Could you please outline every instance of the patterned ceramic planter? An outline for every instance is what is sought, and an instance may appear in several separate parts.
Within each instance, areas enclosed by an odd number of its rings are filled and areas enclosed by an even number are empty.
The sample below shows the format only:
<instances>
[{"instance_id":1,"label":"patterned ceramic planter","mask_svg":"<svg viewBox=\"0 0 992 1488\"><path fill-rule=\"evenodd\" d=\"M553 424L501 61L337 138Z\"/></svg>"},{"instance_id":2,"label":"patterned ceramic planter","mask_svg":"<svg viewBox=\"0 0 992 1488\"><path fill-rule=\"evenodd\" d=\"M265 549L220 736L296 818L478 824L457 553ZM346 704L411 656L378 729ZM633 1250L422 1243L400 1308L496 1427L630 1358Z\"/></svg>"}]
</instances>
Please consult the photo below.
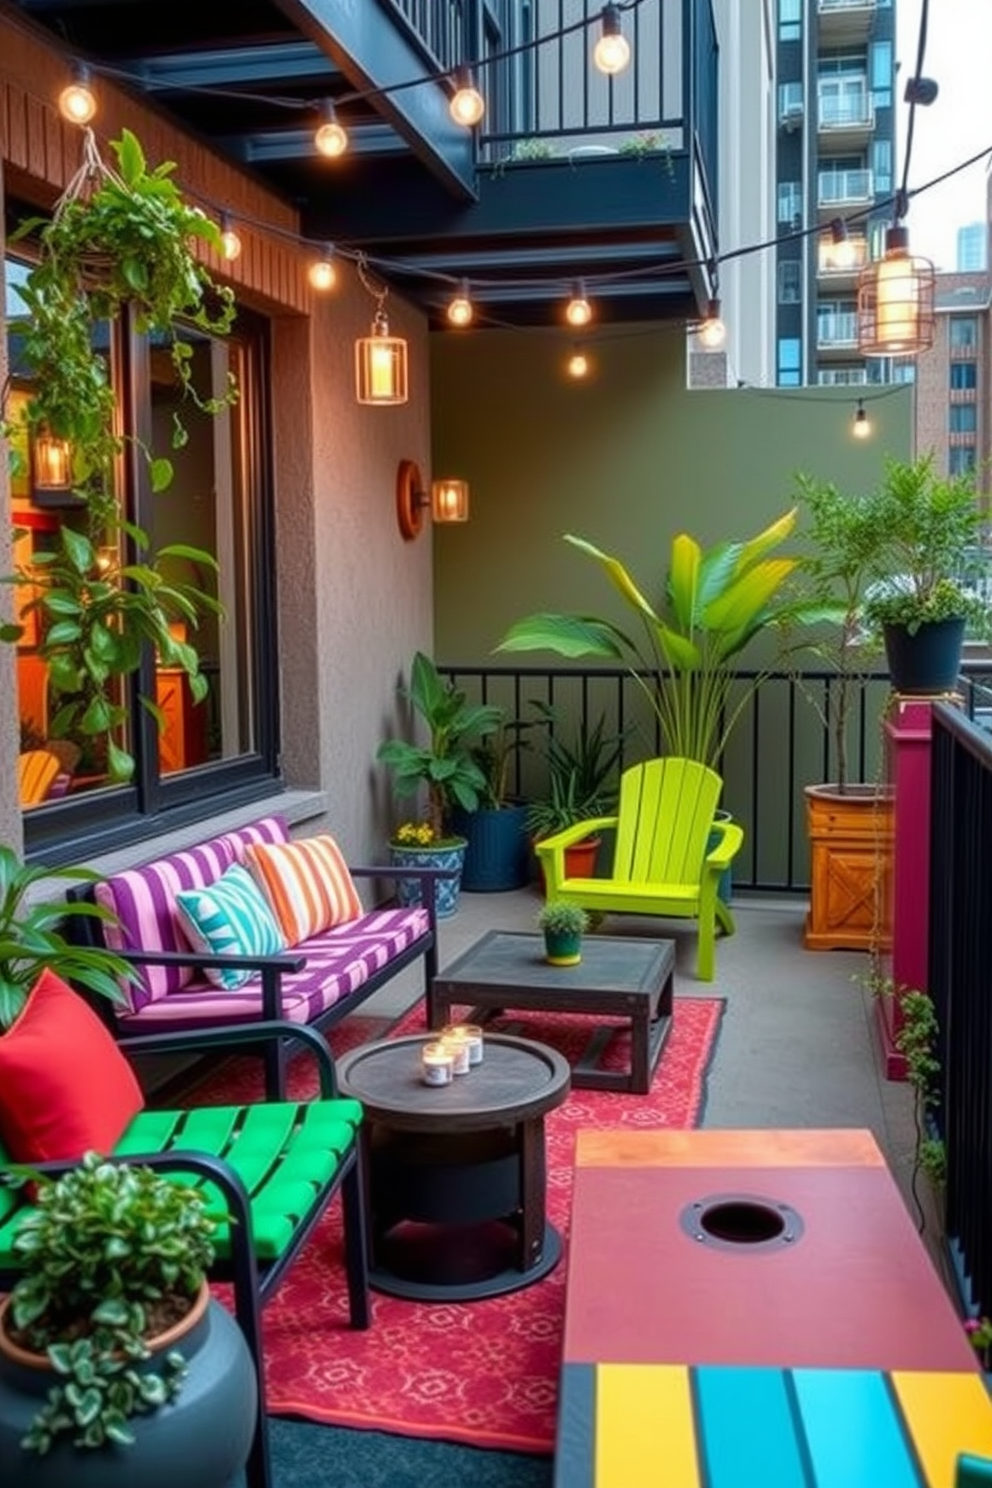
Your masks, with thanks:
<instances>
[{"instance_id":1,"label":"patterned ceramic planter","mask_svg":"<svg viewBox=\"0 0 992 1488\"><path fill-rule=\"evenodd\" d=\"M435 881L435 904L438 917L449 917L457 910L466 845L465 839L460 838L439 846L410 846L390 844L390 861L393 866L458 869L458 877ZM414 879L399 879L396 886L399 903L407 907L421 904L421 883Z\"/></svg>"}]
</instances>

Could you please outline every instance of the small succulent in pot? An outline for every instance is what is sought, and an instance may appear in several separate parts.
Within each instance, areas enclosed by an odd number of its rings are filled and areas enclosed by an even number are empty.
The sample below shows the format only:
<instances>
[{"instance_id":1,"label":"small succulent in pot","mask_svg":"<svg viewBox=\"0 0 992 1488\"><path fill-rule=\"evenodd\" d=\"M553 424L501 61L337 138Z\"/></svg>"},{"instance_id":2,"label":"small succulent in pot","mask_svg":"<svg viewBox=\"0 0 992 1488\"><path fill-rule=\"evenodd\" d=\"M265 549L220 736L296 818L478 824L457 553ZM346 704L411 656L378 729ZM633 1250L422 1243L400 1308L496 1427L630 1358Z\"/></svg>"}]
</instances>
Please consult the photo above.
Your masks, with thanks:
<instances>
[{"instance_id":1,"label":"small succulent in pot","mask_svg":"<svg viewBox=\"0 0 992 1488\"><path fill-rule=\"evenodd\" d=\"M542 907L537 916L538 927L546 933L577 936L582 934L589 928L590 918L587 912L579 905L563 900L549 900Z\"/></svg>"}]
</instances>

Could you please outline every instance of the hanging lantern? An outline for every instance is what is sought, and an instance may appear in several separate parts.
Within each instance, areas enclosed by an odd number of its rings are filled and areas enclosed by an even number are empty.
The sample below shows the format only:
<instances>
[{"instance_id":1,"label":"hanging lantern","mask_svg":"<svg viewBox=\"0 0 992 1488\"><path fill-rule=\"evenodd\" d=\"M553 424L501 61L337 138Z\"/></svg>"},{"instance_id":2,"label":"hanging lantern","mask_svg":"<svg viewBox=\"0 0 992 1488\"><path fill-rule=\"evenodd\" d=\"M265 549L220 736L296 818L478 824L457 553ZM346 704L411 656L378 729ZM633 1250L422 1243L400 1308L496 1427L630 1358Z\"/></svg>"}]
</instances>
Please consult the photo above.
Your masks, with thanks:
<instances>
[{"instance_id":1,"label":"hanging lantern","mask_svg":"<svg viewBox=\"0 0 992 1488\"><path fill-rule=\"evenodd\" d=\"M38 490L70 490L72 486L72 450L69 441L54 435L45 430L40 430L33 436L32 447L33 485Z\"/></svg>"},{"instance_id":2,"label":"hanging lantern","mask_svg":"<svg viewBox=\"0 0 992 1488\"><path fill-rule=\"evenodd\" d=\"M404 403L408 401L407 342L404 338L391 336L386 316L381 306L375 313L370 336L356 340L356 395L358 403L387 405Z\"/></svg>"},{"instance_id":3,"label":"hanging lantern","mask_svg":"<svg viewBox=\"0 0 992 1488\"><path fill-rule=\"evenodd\" d=\"M907 230L899 224L887 228L884 257L864 267L859 278L857 307L858 350L864 356L911 355L927 350L933 345L935 331L935 268L929 260L910 255Z\"/></svg>"}]
</instances>

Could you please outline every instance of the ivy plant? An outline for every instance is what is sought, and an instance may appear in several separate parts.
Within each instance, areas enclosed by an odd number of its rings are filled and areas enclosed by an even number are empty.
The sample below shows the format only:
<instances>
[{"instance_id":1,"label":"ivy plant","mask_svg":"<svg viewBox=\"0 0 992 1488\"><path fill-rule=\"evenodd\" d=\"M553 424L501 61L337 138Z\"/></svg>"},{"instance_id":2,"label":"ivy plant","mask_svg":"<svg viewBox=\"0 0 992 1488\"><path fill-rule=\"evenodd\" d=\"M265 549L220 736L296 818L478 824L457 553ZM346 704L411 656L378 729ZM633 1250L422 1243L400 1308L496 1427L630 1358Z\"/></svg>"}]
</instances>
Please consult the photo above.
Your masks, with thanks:
<instances>
[{"instance_id":1,"label":"ivy plant","mask_svg":"<svg viewBox=\"0 0 992 1488\"><path fill-rule=\"evenodd\" d=\"M55 551L34 554L31 571L9 575L7 583L35 586L23 614L38 610L43 621L40 648L58 704L51 729L54 736L105 737L107 772L112 780L128 780L135 766L122 730L127 714L119 679L135 672L150 646L163 663L186 671L194 700L201 701L207 689L195 647L176 636L196 627L205 614L221 611L215 597L197 584L175 580L176 560L188 560L202 571L217 571L214 557L200 548L178 544L152 551L147 532L125 518L119 492L120 459L129 445L145 459L152 493L165 493L173 478L172 460L121 431L99 329L131 307L134 328L167 344L182 399L209 415L219 413L238 397L232 376L222 396L203 395L194 384L190 327L218 337L230 331L236 310L231 289L217 284L196 251L205 246L220 250L220 230L200 209L185 202L173 178L174 162L149 167L138 139L127 129L112 144L116 170L100 160L91 130L84 133L84 161L49 220L29 219L10 240L37 234L40 257L19 288L26 314L10 323L32 388L17 425L1 423L0 430L13 444L45 432L68 442L72 453L73 490L82 508L78 525L63 522ZM181 449L188 437L180 416L173 422L172 447ZM16 643L22 624L0 625L0 639ZM162 723L154 700L142 696L142 704Z\"/></svg>"},{"instance_id":2,"label":"ivy plant","mask_svg":"<svg viewBox=\"0 0 992 1488\"><path fill-rule=\"evenodd\" d=\"M176 1398L188 1368L180 1350L171 1350L153 1367L137 1367L152 1357L148 1338L172 1326L191 1310L213 1258L216 1223L208 1213L200 1190L172 1182L148 1168L107 1161L92 1152L58 1180L21 1169L19 1182L30 1178L38 1184L37 1207L20 1225L13 1240L24 1269L11 1294L11 1312L17 1342L26 1349L46 1354L56 1379L22 1441L23 1449L45 1454L65 1435L75 1447L97 1449L110 1444L127 1445L134 1441L130 1420Z\"/></svg>"}]
</instances>

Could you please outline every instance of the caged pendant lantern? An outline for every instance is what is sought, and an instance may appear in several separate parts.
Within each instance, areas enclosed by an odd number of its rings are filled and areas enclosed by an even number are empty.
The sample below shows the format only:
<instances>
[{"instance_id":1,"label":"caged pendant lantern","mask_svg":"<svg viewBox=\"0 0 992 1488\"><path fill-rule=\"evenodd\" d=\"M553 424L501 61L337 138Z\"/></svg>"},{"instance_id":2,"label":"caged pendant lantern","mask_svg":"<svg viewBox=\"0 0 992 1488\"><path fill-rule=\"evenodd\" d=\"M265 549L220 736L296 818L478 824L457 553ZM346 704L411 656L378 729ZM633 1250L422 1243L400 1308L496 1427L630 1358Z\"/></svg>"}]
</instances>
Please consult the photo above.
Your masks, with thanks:
<instances>
[{"instance_id":1,"label":"caged pendant lantern","mask_svg":"<svg viewBox=\"0 0 992 1488\"><path fill-rule=\"evenodd\" d=\"M858 282L857 311L858 350L864 356L912 355L927 350L933 345L935 333L935 269L930 260L910 254L907 229L898 223L886 229L885 250L882 258L867 265L862 271Z\"/></svg>"}]
</instances>

